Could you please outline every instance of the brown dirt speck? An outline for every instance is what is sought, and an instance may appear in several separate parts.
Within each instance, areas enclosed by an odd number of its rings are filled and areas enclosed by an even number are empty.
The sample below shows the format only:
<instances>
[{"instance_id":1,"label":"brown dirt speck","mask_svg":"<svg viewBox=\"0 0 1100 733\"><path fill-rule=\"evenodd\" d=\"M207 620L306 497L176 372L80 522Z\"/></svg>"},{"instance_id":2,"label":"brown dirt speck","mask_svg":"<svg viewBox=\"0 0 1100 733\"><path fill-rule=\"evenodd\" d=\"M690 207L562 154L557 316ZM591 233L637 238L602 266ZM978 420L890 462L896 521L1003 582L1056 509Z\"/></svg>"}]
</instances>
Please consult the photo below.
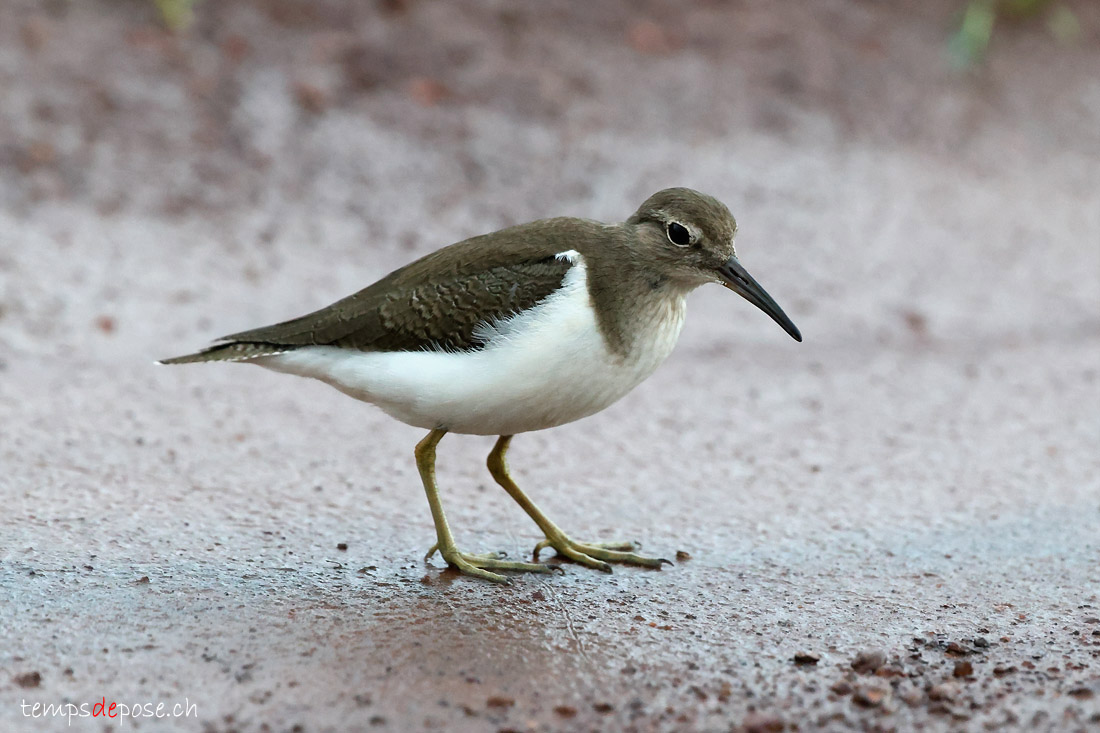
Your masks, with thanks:
<instances>
[{"instance_id":1,"label":"brown dirt speck","mask_svg":"<svg viewBox=\"0 0 1100 733\"><path fill-rule=\"evenodd\" d=\"M35 671L18 675L12 679L17 686L24 688L36 688L41 684L42 678L41 674Z\"/></svg>"},{"instance_id":2,"label":"brown dirt speck","mask_svg":"<svg viewBox=\"0 0 1100 733\"><path fill-rule=\"evenodd\" d=\"M907 310L904 314L904 320L906 325L913 334L922 338L928 336L928 322L927 317L923 314L913 310Z\"/></svg>"},{"instance_id":3,"label":"brown dirt speck","mask_svg":"<svg viewBox=\"0 0 1100 733\"><path fill-rule=\"evenodd\" d=\"M328 105L328 98L325 92L320 88L315 85L302 81L297 81L292 86L292 93L296 102L301 109L312 114L318 114L323 113Z\"/></svg>"},{"instance_id":4,"label":"brown dirt speck","mask_svg":"<svg viewBox=\"0 0 1100 733\"><path fill-rule=\"evenodd\" d=\"M1094 690L1084 687L1071 689L1067 694L1075 698L1084 700L1085 699L1091 699L1095 694Z\"/></svg>"},{"instance_id":5,"label":"brown dirt speck","mask_svg":"<svg viewBox=\"0 0 1100 733\"><path fill-rule=\"evenodd\" d=\"M95 327L101 332L105 334L112 334L116 329L116 322L114 318L108 315L100 315L95 320Z\"/></svg>"},{"instance_id":6,"label":"brown dirt speck","mask_svg":"<svg viewBox=\"0 0 1100 733\"><path fill-rule=\"evenodd\" d=\"M860 674L868 674L872 673L886 663L886 653L880 650L863 650L857 654L856 658L852 662L851 666L853 670Z\"/></svg>"},{"instance_id":7,"label":"brown dirt speck","mask_svg":"<svg viewBox=\"0 0 1100 733\"><path fill-rule=\"evenodd\" d=\"M955 663L953 671L953 676L957 678L964 677L968 677L974 675L974 669L972 663L968 661L959 661Z\"/></svg>"}]
</instances>

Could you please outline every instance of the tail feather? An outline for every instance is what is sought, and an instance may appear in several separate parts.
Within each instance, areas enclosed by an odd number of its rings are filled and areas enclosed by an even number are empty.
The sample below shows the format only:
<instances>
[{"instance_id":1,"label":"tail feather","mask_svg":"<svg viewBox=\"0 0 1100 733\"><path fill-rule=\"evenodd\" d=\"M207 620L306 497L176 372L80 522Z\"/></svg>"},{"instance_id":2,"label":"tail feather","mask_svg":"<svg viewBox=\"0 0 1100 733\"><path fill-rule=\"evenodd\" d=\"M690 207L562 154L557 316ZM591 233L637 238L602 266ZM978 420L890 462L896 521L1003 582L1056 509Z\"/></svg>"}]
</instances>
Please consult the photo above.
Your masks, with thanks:
<instances>
[{"instance_id":1,"label":"tail feather","mask_svg":"<svg viewBox=\"0 0 1100 733\"><path fill-rule=\"evenodd\" d=\"M232 342L213 346L196 353L172 358L162 359L157 363L167 365L222 361L233 362L246 361L260 357L276 355L294 350L296 346L288 346L265 343L239 342Z\"/></svg>"}]
</instances>

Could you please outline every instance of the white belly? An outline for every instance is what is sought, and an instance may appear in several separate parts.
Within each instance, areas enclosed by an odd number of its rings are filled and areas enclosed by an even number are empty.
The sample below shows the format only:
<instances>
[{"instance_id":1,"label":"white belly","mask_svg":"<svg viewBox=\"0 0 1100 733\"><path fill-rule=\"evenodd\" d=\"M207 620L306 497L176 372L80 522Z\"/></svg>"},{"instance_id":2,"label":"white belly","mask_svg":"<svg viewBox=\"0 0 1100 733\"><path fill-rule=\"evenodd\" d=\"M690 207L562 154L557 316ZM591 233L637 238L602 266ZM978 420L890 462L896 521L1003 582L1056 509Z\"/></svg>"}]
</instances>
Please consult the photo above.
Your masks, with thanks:
<instances>
[{"instance_id":1,"label":"white belly","mask_svg":"<svg viewBox=\"0 0 1100 733\"><path fill-rule=\"evenodd\" d=\"M488 435L506 435L552 427L586 417L608 407L648 377L672 350L683 324L684 306L682 297L672 298L646 317L647 327L626 358L610 352L598 328L586 285L586 268L579 254L572 252L561 255L576 263L567 273L561 289L534 308L512 318L481 327L487 342L482 350L467 352L422 351L410 352L363 352L326 346L307 347L253 361L273 370L319 379L356 398L374 404L405 423L427 429L444 428L452 432Z\"/></svg>"}]
</instances>

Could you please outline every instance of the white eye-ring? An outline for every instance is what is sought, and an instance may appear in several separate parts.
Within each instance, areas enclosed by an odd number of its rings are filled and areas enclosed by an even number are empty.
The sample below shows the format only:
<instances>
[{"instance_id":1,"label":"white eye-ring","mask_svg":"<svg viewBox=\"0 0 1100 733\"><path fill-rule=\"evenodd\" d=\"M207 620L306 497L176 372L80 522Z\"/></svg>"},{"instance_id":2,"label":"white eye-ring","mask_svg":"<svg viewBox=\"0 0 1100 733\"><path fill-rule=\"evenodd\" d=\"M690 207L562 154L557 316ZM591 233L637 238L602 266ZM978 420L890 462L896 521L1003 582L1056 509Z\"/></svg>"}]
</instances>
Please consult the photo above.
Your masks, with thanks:
<instances>
[{"instance_id":1,"label":"white eye-ring","mask_svg":"<svg viewBox=\"0 0 1100 733\"><path fill-rule=\"evenodd\" d=\"M676 246L685 247L690 245L692 240L690 232L686 227L679 223L671 220L666 226L666 233L670 242Z\"/></svg>"}]
</instances>

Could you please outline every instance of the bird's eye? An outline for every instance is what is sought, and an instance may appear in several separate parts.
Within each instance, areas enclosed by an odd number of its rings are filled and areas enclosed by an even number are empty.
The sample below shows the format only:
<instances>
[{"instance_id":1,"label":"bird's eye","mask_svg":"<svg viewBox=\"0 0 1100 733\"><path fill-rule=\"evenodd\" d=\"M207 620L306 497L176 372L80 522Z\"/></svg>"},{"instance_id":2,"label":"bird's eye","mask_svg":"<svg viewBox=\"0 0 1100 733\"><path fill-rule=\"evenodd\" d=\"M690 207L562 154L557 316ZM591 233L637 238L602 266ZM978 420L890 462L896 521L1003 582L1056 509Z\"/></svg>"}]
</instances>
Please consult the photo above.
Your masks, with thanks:
<instances>
[{"instance_id":1,"label":"bird's eye","mask_svg":"<svg viewBox=\"0 0 1100 733\"><path fill-rule=\"evenodd\" d=\"M689 231L682 225L676 222L669 222L666 231L668 238L672 243L678 246L687 246L690 242L691 237Z\"/></svg>"}]
</instances>

